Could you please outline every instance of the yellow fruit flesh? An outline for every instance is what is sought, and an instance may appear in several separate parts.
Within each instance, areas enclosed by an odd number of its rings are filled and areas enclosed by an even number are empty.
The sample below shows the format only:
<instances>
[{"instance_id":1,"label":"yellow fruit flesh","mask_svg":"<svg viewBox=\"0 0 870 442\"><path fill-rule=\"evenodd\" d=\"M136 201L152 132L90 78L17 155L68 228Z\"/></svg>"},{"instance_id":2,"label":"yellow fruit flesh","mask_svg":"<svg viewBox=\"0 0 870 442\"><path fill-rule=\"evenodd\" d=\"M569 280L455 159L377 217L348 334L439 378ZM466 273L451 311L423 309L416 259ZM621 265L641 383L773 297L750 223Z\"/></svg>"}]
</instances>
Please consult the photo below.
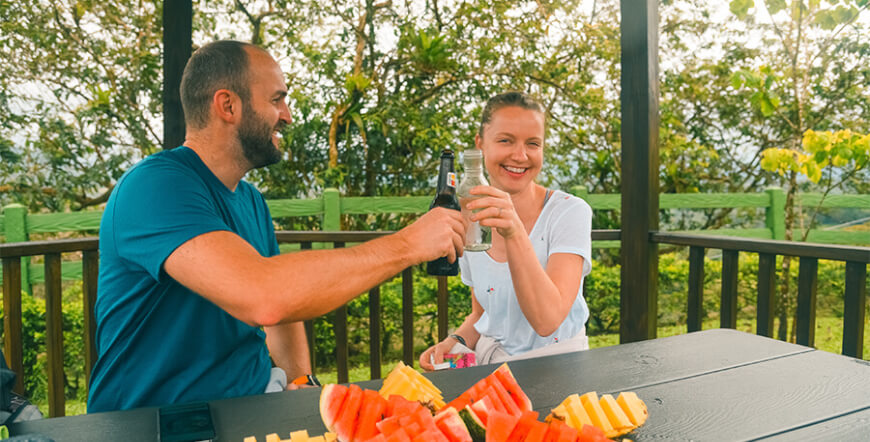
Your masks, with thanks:
<instances>
[{"instance_id":1,"label":"yellow fruit flesh","mask_svg":"<svg viewBox=\"0 0 870 442\"><path fill-rule=\"evenodd\" d=\"M644 424L648 416L648 411L644 402L633 392L621 392L617 399L617 402L630 420L636 426L640 426Z\"/></svg>"},{"instance_id":2,"label":"yellow fruit flesh","mask_svg":"<svg viewBox=\"0 0 870 442\"><path fill-rule=\"evenodd\" d=\"M612 437L627 433L636 427L627 416L613 397L608 394L603 394L599 403L600 405L614 429L614 433Z\"/></svg>"},{"instance_id":3,"label":"yellow fruit flesh","mask_svg":"<svg viewBox=\"0 0 870 442\"><path fill-rule=\"evenodd\" d=\"M581 401L586 412L588 413L593 425L603 430L607 437L614 429L600 405L597 393L593 391L585 394L580 397Z\"/></svg>"},{"instance_id":4,"label":"yellow fruit flesh","mask_svg":"<svg viewBox=\"0 0 870 442\"><path fill-rule=\"evenodd\" d=\"M302 430L298 431L292 432L290 434L290 442L308 442L309 440L309 436L307 430Z\"/></svg>"},{"instance_id":5,"label":"yellow fruit flesh","mask_svg":"<svg viewBox=\"0 0 870 442\"><path fill-rule=\"evenodd\" d=\"M256 437L252 436L248 436L250 437L245 437L243 442L257 442Z\"/></svg>"},{"instance_id":6,"label":"yellow fruit flesh","mask_svg":"<svg viewBox=\"0 0 870 442\"><path fill-rule=\"evenodd\" d=\"M574 419L575 429L582 430L583 425L594 425L590 417L583 406L580 398L578 394L573 394L566 400L568 409Z\"/></svg>"},{"instance_id":7,"label":"yellow fruit flesh","mask_svg":"<svg viewBox=\"0 0 870 442\"><path fill-rule=\"evenodd\" d=\"M267 434L265 441L268 442L281 442L281 440L277 433Z\"/></svg>"},{"instance_id":8,"label":"yellow fruit flesh","mask_svg":"<svg viewBox=\"0 0 870 442\"><path fill-rule=\"evenodd\" d=\"M396 394L410 400L424 402L431 402L437 411L445 405L440 390L426 378L412 368L400 362L390 373L384 381L379 393L383 397L388 399L390 395Z\"/></svg>"}]
</instances>

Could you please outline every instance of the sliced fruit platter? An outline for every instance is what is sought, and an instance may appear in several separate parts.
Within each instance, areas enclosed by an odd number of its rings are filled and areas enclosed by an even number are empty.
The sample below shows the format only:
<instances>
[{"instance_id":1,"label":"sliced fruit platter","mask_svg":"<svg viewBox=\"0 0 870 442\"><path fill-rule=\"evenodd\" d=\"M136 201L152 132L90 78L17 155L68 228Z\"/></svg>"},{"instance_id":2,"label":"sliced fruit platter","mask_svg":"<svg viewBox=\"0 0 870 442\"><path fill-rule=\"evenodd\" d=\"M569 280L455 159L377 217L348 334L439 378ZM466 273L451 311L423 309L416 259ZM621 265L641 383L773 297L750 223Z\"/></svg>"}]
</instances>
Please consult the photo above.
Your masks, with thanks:
<instances>
[{"instance_id":1,"label":"sliced fruit platter","mask_svg":"<svg viewBox=\"0 0 870 442\"><path fill-rule=\"evenodd\" d=\"M277 434L269 434L265 442L329 441L352 442L525 442L600 442L624 435L643 425L649 415L645 403L632 392L621 392L616 398L608 393L598 397L596 392L570 395L542 420L505 363L446 405L440 391L433 383L412 368L401 363L387 376L380 391L365 390L356 385L327 384L320 394L320 414L328 433L312 438L302 431L290 433L290 439L280 439ZM257 442L255 437L247 437L244 442Z\"/></svg>"}]
</instances>

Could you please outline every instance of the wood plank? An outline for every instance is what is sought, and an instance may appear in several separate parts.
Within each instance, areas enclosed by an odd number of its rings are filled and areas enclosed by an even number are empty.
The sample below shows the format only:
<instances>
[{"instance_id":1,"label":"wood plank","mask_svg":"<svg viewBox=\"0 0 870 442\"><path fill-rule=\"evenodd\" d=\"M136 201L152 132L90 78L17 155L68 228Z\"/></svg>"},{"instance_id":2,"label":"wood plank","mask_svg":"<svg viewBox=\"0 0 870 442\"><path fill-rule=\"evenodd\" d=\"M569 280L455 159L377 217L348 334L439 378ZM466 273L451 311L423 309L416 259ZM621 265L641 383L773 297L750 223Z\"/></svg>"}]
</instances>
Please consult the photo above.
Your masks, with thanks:
<instances>
[{"instance_id":1,"label":"wood plank","mask_svg":"<svg viewBox=\"0 0 870 442\"><path fill-rule=\"evenodd\" d=\"M818 259L814 258L800 257L800 264L798 282L797 312L796 343L801 345L814 346L814 340L816 316L817 293L818 271Z\"/></svg>"},{"instance_id":2,"label":"wood plank","mask_svg":"<svg viewBox=\"0 0 870 442\"><path fill-rule=\"evenodd\" d=\"M723 328L736 328L737 316L737 304L739 261L739 252L732 250L723 250L722 263L720 318L720 326Z\"/></svg>"},{"instance_id":3,"label":"wood plank","mask_svg":"<svg viewBox=\"0 0 870 442\"><path fill-rule=\"evenodd\" d=\"M860 359L863 359L863 344L865 317L866 295L867 265L863 263L847 262L846 267L844 305L844 325L842 354Z\"/></svg>"},{"instance_id":4,"label":"wood plank","mask_svg":"<svg viewBox=\"0 0 870 442\"><path fill-rule=\"evenodd\" d=\"M447 276L437 276L437 330L438 342L446 339L448 332L448 289Z\"/></svg>"},{"instance_id":5,"label":"wood plank","mask_svg":"<svg viewBox=\"0 0 870 442\"><path fill-rule=\"evenodd\" d=\"M20 395L24 395L23 384L23 343L22 338L21 259L17 257L3 257L2 262L3 284L3 302L4 314L3 318L4 332L4 353L7 365L17 376L13 391Z\"/></svg>"},{"instance_id":6,"label":"wood plank","mask_svg":"<svg viewBox=\"0 0 870 442\"><path fill-rule=\"evenodd\" d=\"M621 62L621 159L622 163L621 214L622 238L621 251L620 342L625 343L654 338L656 334L658 262L657 245L649 240L650 233L659 229L658 167L659 163L658 136L659 126L658 49L658 0L620 0Z\"/></svg>"},{"instance_id":7,"label":"wood plank","mask_svg":"<svg viewBox=\"0 0 870 442\"><path fill-rule=\"evenodd\" d=\"M432 196L407 196L403 197L342 197L340 205L342 214L388 214L411 213L423 213L427 211L432 201Z\"/></svg>"},{"instance_id":8,"label":"wood plank","mask_svg":"<svg viewBox=\"0 0 870 442\"><path fill-rule=\"evenodd\" d=\"M164 124L163 135L163 149L171 149L183 144L185 137L184 115L180 95L180 86L184 68L192 53L192 23L193 11L192 0L176 0L169 2L164 2L162 14L163 24L163 119Z\"/></svg>"},{"instance_id":9,"label":"wood plank","mask_svg":"<svg viewBox=\"0 0 870 442\"><path fill-rule=\"evenodd\" d=\"M529 360L511 362L510 366L519 383L530 397L536 410L545 413L564 399L569 393L593 391L604 392L628 391L703 378L763 361L785 359L800 353L823 353L792 344L731 330L716 329L659 339ZM268 433L287 434L291 431L307 429L311 435L325 432L318 409L319 389L298 390L213 401L209 403L214 419L216 433L219 440L241 440L246 436L255 435L260 441ZM156 441L157 420L155 407L124 412L100 413L72 418L49 419L10 426L13 435L32 432L75 442L87 440L93 442L121 440L132 442ZM495 365L423 374L442 390L446 398L454 397L491 372ZM673 414L690 413L694 402L706 397L688 393L680 399L691 407L678 409L668 401L658 406L656 399L643 396L649 406L670 407ZM358 383L364 388L378 389L382 382L375 380ZM681 440L692 438L693 434L682 434ZM721 439L721 434L731 434L724 431L711 440ZM680 429L670 429L671 436ZM651 413L650 425L656 417ZM843 360L842 356L828 355ZM849 361L846 365L859 366ZM716 402L714 397L705 402Z\"/></svg>"},{"instance_id":10,"label":"wood plank","mask_svg":"<svg viewBox=\"0 0 870 442\"><path fill-rule=\"evenodd\" d=\"M46 213L36 213L27 215L27 229L28 233L48 233L59 232L82 231L90 230L95 231L99 230L101 220L103 211L80 211L78 212Z\"/></svg>"},{"instance_id":11,"label":"wood plank","mask_svg":"<svg viewBox=\"0 0 870 442\"><path fill-rule=\"evenodd\" d=\"M690 247L689 262L687 313L687 330L690 332L702 330L702 321L705 316L703 304L704 268L704 263L705 249L701 247Z\"/></svg>"},{"instance_id":12,"label":"wood plank","mask_svg":"<svg viewBox=\"0 0 870 442\"><path fill-rule=\"evenodd\" d=\"M759 254L759 266L757 280L757 305L756 309L757 315L757 334L768 337L772 337L775 312L776 278L776 255L764 253Z\"/></svg>"},{"instance_id":13,"label":"wood plank","mask_svg":"<svg viewBox=\"0 0 870 442\"><path fill-rule=\"evenodd\" d=\"M813 244L789 241L754 239L730 238L707 235L684 234L664 232L652 232L651 240L658 243L711 248L759 253L766 253L791 256L801 256L840 261L850 261L870 263L870 247Z\"/></svg>"},{"instance_id":14,"label":"wood plank","mask_svg":"<svg viewBox=\"0 0 870 442\"><path fill-rule=\"evenodd\" d=\"M60 253L75 252L87 250L98 250L98 238L92 237L90 238L77 238L57 240L52 240L32 241L0 244L0 258L14 256L21 257L39 255L50 253Z\"/></svg>"},{"instance_id":15,"label":"wood plank","mask_svg":"<svg viewBox=\"0 0 870 442\"><path fill-rule=\"evenodd\" d=\"M48 375L47 396L50 417L59 417L65 415L65 404L63 335L61 263L61 257L59 253L45 254L45 292L46 312L45 316L46 330L46 355Z\"/></svg>"},{"instance_id":16,"label":"wood plank","mask_svg":"<svg viewBox=\"0 0 870 442\"><path fill-rule=\"evenodd\" d=\"M85 334L84 339L86 380L89 386L90 375L96 362L98 355L96 347L96 332L95 307L99 274L99 251L84 251L82 265L83 273L82 287L83 307L83 326Z\"/></svg>"},{"instance_id":17,"label":"wood plank","mask_svg":"<svg viewBox=\"0 0 870 442\"><path fill-rule=\"evenodd\" d=\"M866 231L837 231L815 230L811 230L807 238L807 242L826 244L855 245L866 245L870 244L870 232Z\"/></svg>"},{"instance_id":18,"label":"wood plank","mask_svg":"<svg viewBox=\"0 0 870 442\"><path fill-rule=\"evenodd\" d=\"M763 208L769 206L769 198L766 194L760 193L690 193L674 194L664 193L660 195L660 209L700 209L723 208Z\"/></svg>"},{"instance_id":19,"label":"wood plank","mask_svg":"<svg viewBox=\"0 0 870 442\"><path fill-rule=\"evenodd\" d=\"M835 195L831 194L823 196L822 194L814 193L798 193L796 203L804 207L817 207L824 197L821 207L824 208L865 208L870 207L870 195L849 195L845 194L839 195Z\"/></svg>"},{"instance_id":20,"label":"wood plank","mask_svg":"<svg viewBox=\"0 0 870 442\"><path fill-rule=\"evenodd\" d=\"M414 326L413 322L414 318L413 309L413 268L410 267L402 271L402 317L403 345L403 361L406 365L413 366L414 360L413 348L414 336Z\"/></svg>"},{"instance_id":21,"label":"wood plank","mask_svg":"<svg viewBox=\"0 0 870 442\"><path fill-rule=\"evenodd\" d=\"M857 364L838 355L820 351L810 351L802 354L783 357L676 381L634 389L639 397L645 400L649 410L649 419L644 426L635 431L633 439L637 441L686 439L699 440L755 440L782 433L833 415L870 406L870 383L865 381L870 375L870 365ZM842 440L834 437L823 440ZM798 437L788 440L806 440Z\"/></svg>"},{"instance_id":22,"label":"wood plank","mask_svg":"<svg viewBox=\"0 0 870 442\"><path fill-rule=\"evenodd\" d=\"M319 198L313 199L290 199L268 200L266 201L273 218L307 216L317 216L323 214L323 201Z\"/></svg>"},{"instance_id":23,"label":"wood plank","mask_svg":"<svg viewBox=\"0 0 870 442\"><path fill-rule=\"evenodd\" d=\"M369 291L369 297L368 301L369 307L369 340L370 356L369 360L370 370L370 379L381 379L381 362L382 364L381 349L382 340L381 330L382 326L381 319L381 303L380 286L376 286Z\"/></svg>"},{"instance_id":24,"label":"wood plank","mask_svg":"<svg viewBox=\"0 0 870 442\"><path fill-rule=\"evenodd\" d=\"M870 422L870 406L851 412L832 413L813 424L787 430L766 436L764 441L863 441L867 439L868 433L868 422Z\"/></svg>"}]
</instances>

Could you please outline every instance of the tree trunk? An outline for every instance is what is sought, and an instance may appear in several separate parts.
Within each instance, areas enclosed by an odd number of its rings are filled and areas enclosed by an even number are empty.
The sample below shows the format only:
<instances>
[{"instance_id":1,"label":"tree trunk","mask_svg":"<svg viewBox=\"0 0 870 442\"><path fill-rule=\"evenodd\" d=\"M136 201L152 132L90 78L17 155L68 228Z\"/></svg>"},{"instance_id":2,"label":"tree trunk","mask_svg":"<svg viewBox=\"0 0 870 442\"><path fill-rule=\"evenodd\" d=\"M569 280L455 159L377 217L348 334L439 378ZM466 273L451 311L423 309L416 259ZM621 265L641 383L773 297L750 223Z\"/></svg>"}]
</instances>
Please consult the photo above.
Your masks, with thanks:
<instances>
[{"instance_id":1,"label":"tree trunk","mask_svg":"<svg viewBox=\"0 0 870 442\"><path fill-rule=\"evenodd\" d=\"M779 287L779 299L776 307L779 324L777 330L777 338L784 341L789 341L788 330L788 321L792 307L792 297L790 291L790 270L792 258L789 256L783 256L781 267L781 275ZM791 172L789 177L788 190L786 195L785 212L785 240L790 242L793 238L793 228L795 216L794 209L794 204L796 189L796 173Z\"/></svg>"}]
</instances>

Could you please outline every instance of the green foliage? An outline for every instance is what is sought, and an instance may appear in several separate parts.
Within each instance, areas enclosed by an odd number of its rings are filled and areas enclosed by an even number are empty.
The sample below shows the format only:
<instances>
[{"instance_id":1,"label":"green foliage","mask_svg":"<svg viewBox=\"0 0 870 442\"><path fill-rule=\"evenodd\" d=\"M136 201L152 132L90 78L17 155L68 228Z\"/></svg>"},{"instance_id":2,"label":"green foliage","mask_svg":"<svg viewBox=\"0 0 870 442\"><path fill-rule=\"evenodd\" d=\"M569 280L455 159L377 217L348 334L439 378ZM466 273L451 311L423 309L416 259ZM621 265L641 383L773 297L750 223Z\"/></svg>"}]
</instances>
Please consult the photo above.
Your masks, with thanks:
<instances>
[{"instance_id":1,"label":"green foliage","mask_svg":"<svg viewBox=\"0 0 870 442\"><path fill-rule=\"evenodd\" d=\"M47 404L47 378L45 300L22 293L22 313L23 375L25 395L35 403ZM65 397L68 400L86 401L87 393L86 375L84 365L85 356L83 323L84 319L82 299L81 282L66 286L62 295L64 362L64 381ZM2 315L2 305L0 305L0 315ZM42 412L48 412L43 407Z\"/></svg>"},{"instance_id":2,"label":"green foliage","mask_svg":"<svg viewBox=\"0 0 870 442\"><path fill-rule=\"evenodd\" d=\"M766 170L775 172L783 176L790 172L799 173L807 177L812 182L817 183L822 179L823 171L828 168L830 174L834 174L836 169L838 174L851 175L867 167L870 156L870 134L866 135L857 134L849 130L817 132L809 129L804 134L802 142L803 150L782 149L774 148L765 150L762 154L761 166Z\"/></svg>"}]
</instances>

